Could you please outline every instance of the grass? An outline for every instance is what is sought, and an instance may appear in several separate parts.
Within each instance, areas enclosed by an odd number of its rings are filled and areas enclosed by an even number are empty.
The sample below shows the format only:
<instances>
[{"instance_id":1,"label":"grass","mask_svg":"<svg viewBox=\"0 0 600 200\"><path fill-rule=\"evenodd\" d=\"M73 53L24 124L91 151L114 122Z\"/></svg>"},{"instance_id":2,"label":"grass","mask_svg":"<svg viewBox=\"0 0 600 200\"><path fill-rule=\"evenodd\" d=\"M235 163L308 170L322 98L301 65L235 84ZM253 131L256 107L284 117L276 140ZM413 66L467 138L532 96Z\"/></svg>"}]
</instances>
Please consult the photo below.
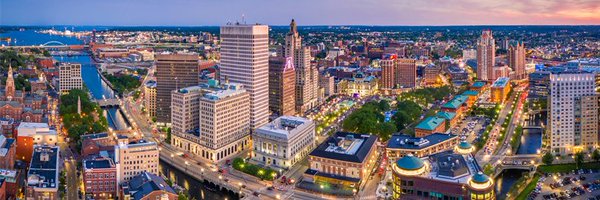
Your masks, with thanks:
<instances>
[{"instance_id":1,"label":"grass","mask_svg":"<svg viewBox=\"0 0 600 200\"><path fill-rule=\"evenodd\" d=\"M531 182L529 182L529 183L522 192L518 193L520 194L516 197L516 200L523 200L527 199L527 198L532 191L536 188L538 180L540 179L540 174L538 173L536 173L533 178Z\"/></svg>"},{"instance_id":2,"label":"grass","mask_svg":"<svg viewBox=\"0 0 600 200\"><path fill-rule=\"evenodd\" d=\"M570 172L574 170L578 169L575 163L569 163L571 164L567 164L547 165L542 165L538 167L538 170L542 172L548 173L565 172ZM583 163L583 165L579 168L584 169L600 169L600 162L591 162L589 163Z\"/></svg>"}]
</instances>

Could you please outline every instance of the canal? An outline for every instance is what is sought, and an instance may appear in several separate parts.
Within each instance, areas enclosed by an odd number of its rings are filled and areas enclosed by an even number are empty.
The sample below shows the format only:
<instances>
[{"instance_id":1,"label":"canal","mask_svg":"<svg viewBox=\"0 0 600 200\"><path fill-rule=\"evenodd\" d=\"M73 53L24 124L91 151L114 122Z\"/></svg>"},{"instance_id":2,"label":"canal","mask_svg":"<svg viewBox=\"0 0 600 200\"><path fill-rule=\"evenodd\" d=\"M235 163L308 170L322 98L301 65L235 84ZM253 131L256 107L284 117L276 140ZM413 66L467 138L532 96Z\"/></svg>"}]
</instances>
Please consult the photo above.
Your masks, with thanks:
<instances>
[{"instance_id":1,"label":"canal","mask_svg":"<svg viewBox=\"0 0 600 200\"><path fill-rule=\"evenodd\" d=\"M226 199L228 200L237 199L237 197L230 194L206 189L200 181L196 180L191 177L172 167L167 163L161 161L159 165L160 171L164 176L168 178L173 182L189 191L190 196L198 200L205 199ZM73 62L82 64L82 77L85 84L89 89L91 94L94 99L100 99L113 97L115 93L107 84L103 82L98 73L96 67L90 56L78 56L66 57L56 56L55 59L60 62ZM37 33L33 30L27 30L23 31L13 31L4 33L0 33L0 37L10 37L13 41L10 45L40 45L52 41L57 41L67 45L76 44L82 44L82 41L77 38ZM111 127L116 128L120 126L122 127L126 124L122 115L118 113L117 109L112 108L105 111L108 120ZM9 45L9 44L3 41L0 45ZM85 27L90 30L95 27ZM62 31L62 27L57 29ZM100 28L95 29L100 31Z\"/></svg>"}]
</instances>

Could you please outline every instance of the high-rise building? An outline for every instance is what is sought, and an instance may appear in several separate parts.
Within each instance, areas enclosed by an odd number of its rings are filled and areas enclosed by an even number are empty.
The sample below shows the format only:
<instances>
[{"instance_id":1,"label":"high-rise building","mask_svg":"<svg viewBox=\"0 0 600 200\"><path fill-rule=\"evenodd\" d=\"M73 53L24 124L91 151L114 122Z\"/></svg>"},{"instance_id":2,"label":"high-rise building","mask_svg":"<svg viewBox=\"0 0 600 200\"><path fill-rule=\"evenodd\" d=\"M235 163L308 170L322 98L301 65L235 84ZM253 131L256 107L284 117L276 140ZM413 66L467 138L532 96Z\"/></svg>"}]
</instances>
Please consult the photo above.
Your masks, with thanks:
<instances>
[{"instance_id":1,"label":"high-rise building","mask_svg":"<svg viewBox=\"0 0 600 200\"><path fill-rule=\"evenodd\" d=\"M147 115L152 118L156 117L156 91L157 93L156 86L156 81L149 81L145 83L144 92L144 106L146 110Z\"/></svg>"},{"instance_id":2,"label":"high-rise building","mask_svg":"<svg viewBox=\"0 0 600 200\"><path fill-rule=\"evenodd\" d=\"M142 173L147 172L158 174L159 156L159 150L157 144L153 142L149 142L141 140L137 142L126 143L122 142L114 146L114 150L115 154L114 160L117 167L118 174L117 175L117 179L120 183L131 180L135 176Z\"/></svg>"},{"instance_id":3,"label":"high-rise building","mask_svg":"<svg viewBox=\"0 0 600 200\"><path fill-rule=\"evenodd\" d=\"M196 155L201 158L210 162L218 162L230 158L239 152L250 147L251 143L250 136L250 106L249 95L242 84L234 83L219 84L215 79L206 84L184 88L173 92L173 100L172 135L171 144L177 148Z\"/></svg>"},{"instance_id":4,"label":"high-rise building","mask_svg":"<svg viewBox=\"0 0 600 200\"><path fill-rule=\"evenodd\" d=\"M382 69L381 82L381 88L384 89L407 88L412 88L416 86L416 59L401 59L394 55L389 55L380 61L380 65Z\"/></svg>"},{"instance_id":5,"label":"high-rise building","mask_svg":"<svg viewBox=\"0 0 600 200\"><path fill-rule=\"evenodd\" d=\"M598 144L598 95L595 90L595 75L592 73L570 72L563 72L550 74L550 92L548 106L549 111L548 120L548 127L550 135L550 140L551 148L553 153L562 155L569 154L580 151L588 151Z\"/></svg>"},{"instance_id":6,"label":"high-rise building","mask_svg":"<svg viewBox=\"0 0 600 200\"><path fill-rule=\"evenodd\" d=\"M81 72L81 64L75 63L61 63L60 67L59 68L59 90L61 94L66 94L72 89L81 89L83 88L83 84Z\"/></svg>"},{"instance_id":7,"label":"high-rise building","mask_svg":"<svg viewBox=\"0 0 600 200\"><path fill-rule=\"evenodd\" d=\"M231 82L243 84L250 96L250 106L251 128L253 129L268 123L269 110L268 109L268 73L269 51L268 47L269 39L269 27L266 25L248 25L247 24L229 24L220 28L221 38L221 54L220 77L223 82L226 78Z\"/></svg>"},{"instance_id":8,"label":"high-rise building","mask_svg":"<svg viewBox=\"0 0 600 200\"><path fill-rule=\"evenodd\" d=\"M296 74L296 112L303 113L317 105L318 101L318 90L319 86L318 81L318 71L316 67L311 65L310 47L302 46L302 39L298 33L295 21L292 19L290 26L290 30L285 37L284 54L285 57L292 57L294 61L294 65Z\"/></svg>"},{"instance_id":9,"label":"high-rise building","mask_svg":"<svg viewBox=\"0 0 600 200\"><path fill-rule=\"evenodd\" d=\"M326 98L330 96L335 94L335 78L328 73L322 73L319 77L319 82L320 88L323 88L325 97Z\"/></svg>"},{"instance_id":10,"label":"high-rise building","mask_svg":"<svg viewBox=\"0 0 600 200\"><path fill-rule=\"evenodd\" d=\"M518 80L526 78L525 64L525 50L524 43L518 41L516 45L510 45L508 49L508 58L509 62L508 64L510 68L514 71L514 77L517 81Z\"/></svg>"},{"instance_id":11,"label":"high-rise building","mask_svg":"<svg viewBox=\"0 0 600 200\"><path fill-rule=\"evenodd\" d=\"M293 59L290 57L286 58L282 57L271 57L269 61L269 107L272 112L279 116L284 115L294 115L296 107L295 106L295 100L296 75L293 63Z\"/></svg>"},{"instance_id":12,"label":"high-rise building","mask_svg":"<svg viewBox=\"0 0 600 200\"><path fill-rule=\"evenodd\" d=\"M551 72L547 71L536 71L528 75L529 79L529 90L527 98L530 99L547 99L549 94L550 78L550 76Z\"/></svg>"},{"instance_id":13,"label":"high-rise building","mask_svg":"<svg viewBox=\"0 0 600 200\"><path fill-rule=\"evenodd\" d=\"M158 122L165 123L170 122L171 107L170 109L171 101L171 91L190 86L197 85L199 81L198 66L199 59L197 54L158 54L155 56L156 70L156 117Z\"/></svg>"},{"instance_id":14,"label":"high-rise building","mask_svg":"<svg viewBox=\"0 0 600 200\"><path fill-rule=\"evenodd\" d=\"M397 59L397 72L395 75L396 84L404 88L412 88L416 86L416 60L414 59Z\"/></svg>"},{"instance_id":15,"label":"high-rise building","mask_svg":"<svg viewBox=\"0 0 600 200\"><path fill-rule=\"evenodd\" d=\"M477 46L477 76L478 80L487 81L494 81L493 76L493 72L494 73L493 69L495 65L495 42L491 30L484 30L481 35L478 41Z\"/></svg>"}]
</instances>

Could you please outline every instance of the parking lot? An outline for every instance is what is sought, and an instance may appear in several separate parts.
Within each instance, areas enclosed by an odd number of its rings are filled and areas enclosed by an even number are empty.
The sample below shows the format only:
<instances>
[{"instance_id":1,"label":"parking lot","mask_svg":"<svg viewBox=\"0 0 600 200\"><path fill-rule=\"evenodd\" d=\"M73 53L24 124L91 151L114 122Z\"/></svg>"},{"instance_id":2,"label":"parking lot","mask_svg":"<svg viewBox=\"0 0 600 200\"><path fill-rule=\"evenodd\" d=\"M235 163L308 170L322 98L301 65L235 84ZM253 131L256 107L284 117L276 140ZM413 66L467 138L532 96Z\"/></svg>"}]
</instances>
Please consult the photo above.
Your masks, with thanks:
<instances>
[{"instance_id":1,"label":"parking lot","mask_svg":"<svg viewBox=\"0 0 600 200\"><path fill-rule=\"evenodd\" d=\"M580 170L568 173L556 173L546 174L541 177L535 190L529 197L529 199L549 200L552 199L570 199L593 200L600 200L600 171L596 170Z\"/></svg>"},{"instance_id":2,"label":"parking lot","mask_svg":"<svg viewBox=\"0 0 600 200\"><path fill-rule=\"evenodd\" d=\"M485 130L485 128L489 122L489 121L490 120L485 117L479 116L468 116L463 120L458 124L458 125L451 129L451 133L459 136L461 140L465 140L469 142L473 142L473 141L481 136Z\"/></svg>"}]
</instances>

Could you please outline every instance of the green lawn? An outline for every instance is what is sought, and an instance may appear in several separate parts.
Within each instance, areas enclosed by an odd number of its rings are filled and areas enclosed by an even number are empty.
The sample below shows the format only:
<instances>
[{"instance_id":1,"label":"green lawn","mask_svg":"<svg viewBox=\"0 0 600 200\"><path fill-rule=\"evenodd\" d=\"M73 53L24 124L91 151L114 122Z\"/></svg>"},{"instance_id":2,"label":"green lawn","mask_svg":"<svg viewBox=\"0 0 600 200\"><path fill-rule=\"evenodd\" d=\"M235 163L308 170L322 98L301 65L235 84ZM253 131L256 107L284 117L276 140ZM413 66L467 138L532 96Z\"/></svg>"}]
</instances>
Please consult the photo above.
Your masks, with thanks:
<instances>
[{"instance_id":1,"label":"green lawn","mask_svg":"<svg viewBox=\"0 0 600 200\"><path fill-rule=\"evenodd\" d=\"M576 164L572 163L573 164L567 164L547 165L540 165L538 168L539 171L547 173L566 172L570 172L577 169ZM582 167L580 168L585 169L600 169L600 162L591 162L589 163L584 163Z\"/></svg>"},{"instance_id":2,"label":"green lawn","mask_svg":"<svg viewBox=\"0 0 600 200\"><path fill-rule=\"evenodd\" d=\"M516 198L518 200L523 200L527 199L528 195L534 190L540 177L540 174L536 173L533 178L533 179L525 188Z\"/></svg>"}]
</instances>

